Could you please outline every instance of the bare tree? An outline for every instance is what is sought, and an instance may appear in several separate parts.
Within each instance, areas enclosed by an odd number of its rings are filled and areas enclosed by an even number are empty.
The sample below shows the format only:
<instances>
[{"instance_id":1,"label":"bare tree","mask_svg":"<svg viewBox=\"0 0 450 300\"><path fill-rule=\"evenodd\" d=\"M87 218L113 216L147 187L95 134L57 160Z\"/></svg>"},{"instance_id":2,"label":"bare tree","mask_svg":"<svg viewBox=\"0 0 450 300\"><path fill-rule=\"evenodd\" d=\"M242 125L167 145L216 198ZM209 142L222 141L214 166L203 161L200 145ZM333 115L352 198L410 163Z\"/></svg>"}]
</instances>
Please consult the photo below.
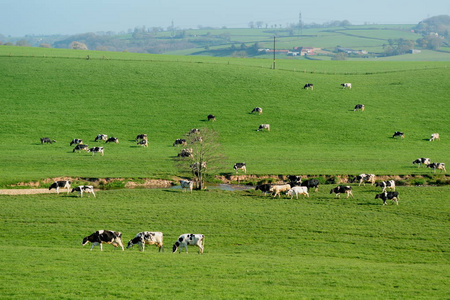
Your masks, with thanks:
<instances>
[{"instance_id":1,"label":"bare tree","mask_svg":"<svg viewBox=\"0 0 450 300\"><path fill-rule=\"evenodd\" d=\"M219 137L217 132L211 129L205 128L200 129L193 129L186 134L186 146L181 151L175 159L175 164L178 170L184 173L190 173L194 182L194 187L201 190L205 188L205 179L208 174L212 174L216 172L221 168L224 161L224 156L221 150L221 146L218 141Z\"/></svg>"}]
</instances>

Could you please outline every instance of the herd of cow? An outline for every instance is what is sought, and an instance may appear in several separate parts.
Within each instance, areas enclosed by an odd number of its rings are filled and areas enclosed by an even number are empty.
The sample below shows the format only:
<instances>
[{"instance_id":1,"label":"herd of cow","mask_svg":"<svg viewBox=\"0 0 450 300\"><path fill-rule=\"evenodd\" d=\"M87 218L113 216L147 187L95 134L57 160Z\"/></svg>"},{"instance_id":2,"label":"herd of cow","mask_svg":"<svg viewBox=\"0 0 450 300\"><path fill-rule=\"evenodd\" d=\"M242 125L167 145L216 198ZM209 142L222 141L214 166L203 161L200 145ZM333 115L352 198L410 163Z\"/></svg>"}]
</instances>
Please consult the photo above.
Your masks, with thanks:
<instances>
[{"instance_id":1,"label":"herd of cow","mask_svg":"<svg viewBox=\"0 0 450 300\"><path fill-rule=\"evenodd\" d=\"M285 193L287 197L293 198L294 194L298 200L298 195L303 195L303 197L309 197L309 189L314 188L316 193L319 189L319 181L316 179L310 179L303 181L300 176L292 175L286 176L287 182L280 184L262 184L256 186L255 190L259 190L266 195L270 192L274 197L278 196L280 198L281 193ZM352 182L359 181L359 186L368 182L377 187L381 187L382 191L380 194L376 194L375 199L383 199L383 205L387 205L387 200L391 200L398 205L399 196L397 191L395 191L395 181L393 180L375 182L375 174L361 174L353 178ZM348 185L338 185L330 190L330 194L335 194L335 197L340 197L340 194L346 194L348 199L350 196L354 198L352 191L352 187ZM388 188L392 191L387 191Z\"/></svg>"},{"instance_id":2,"label":"herd of cow","mask_svg":"<svg viewBox=\"0 0 450 300\"><path fill-rule=\"evenodd\" d=\"M83 238L82 247L91 242L91 250L97 245L99 246L101 251L103 251L102 244L110 244L116 247L120 246L123 252L124 248L122 240L122 233L117 231L103 230L99 230ZM145 251L145 244L154 245L159 248L159 252L164 251L163 234L162 232L157 232L143 231L145 232L140 232L132 239L128 241L127 249L138 243L139 247L139 250ZM189 233L180 235L172 247L172 253L179 251L181 254L183 247L188 254L188 245L197 246L199 255L204 253L204 244L205 236L202 234L193 234Z\"/></svg>"},{"instance_id":3,"label":"herd of cow","mask_svg":"<svg viewBox=\"0 0 450 300\"><path fill-rule=\"evenodd\" d=\"M83 139L75 138L70 142L69 146L76 145L72 152L77 152L84 151L95 154L96 153L100 153L103 157L104 153L104 147L100 147L98 146L94 147L90 147L86 144L84 144ZM119 144L119 139L115 137L109 137L105 134L98 134L94 140L95 142L100 141L104 141L106 145L106 143L114 143ZM148 147L148 138L147 134L138 134L135 140L136 144L141 146ZM42 137L44 138L40 138L41 144L52 144L57 142L47 137Z\"/></svg>"}]
</instances>

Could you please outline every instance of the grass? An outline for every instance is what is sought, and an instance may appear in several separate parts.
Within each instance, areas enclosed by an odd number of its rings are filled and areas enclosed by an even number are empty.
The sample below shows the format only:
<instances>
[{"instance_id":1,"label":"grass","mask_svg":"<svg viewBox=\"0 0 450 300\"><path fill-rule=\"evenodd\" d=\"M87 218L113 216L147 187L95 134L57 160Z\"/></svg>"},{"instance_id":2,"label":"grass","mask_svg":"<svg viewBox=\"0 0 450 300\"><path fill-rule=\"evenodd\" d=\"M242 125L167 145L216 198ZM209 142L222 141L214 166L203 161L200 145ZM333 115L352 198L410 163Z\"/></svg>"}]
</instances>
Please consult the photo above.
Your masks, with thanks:
<instances>
[{"instance_id":1,"label":"grass","mask_svg":"<svg viewBox=\"0 0 450 300\"><path fill-rule=\"evenodd\" d=\"M224 192L218 191L186 193L169 189L99 191L96 199L62 195L1 196L2 210L0 214L2 226L1 264L2 296L11 299L52 297L70 299L90 297L105 298L145 297L170 299L183 296L186 290L195 290L198 298L205 299L217 298L228 299L278 299L321 298L372 299L415 298L442 299L450 296L447 282L449 278L448 205L449 187L399 187L400 205L383 206L373 196L379 191L373 187L354 187L355 199L335 199L327 192L332 186L322 186L317 193L312 192L310 198L296 200L262 197L254 191L238 192ZM105 244L103 252L81 247L81 238L99 229L121 230L126 244L138 231L151 230L164 232L165 252L159 254L154 246L141 253L134 247L123 252ZM205 234L205 254L201 256L191 247L188 254L171 254L171 247L178 235L189 232Z\"/></svg>"},{"instance_id":2,"label":"grass","mask_svg":"<svg viewBox=\"0 0 450 300\"><path fill-rule=\"evenodd\" d=\"M50 58L0 55L3 96L0 100L2 107L1 153L2 171L0 182L3 186L12 182L62 176L101 177L148 177L177 175L172 159L179 152L171 144L192 128L210 127L218 131L223 150L230 168L219 171L227 174L236 161L246 161L250 174L354 174L358 173L395 174L427 173L431 171L412 167L411 162L418 157L430 157L433 161L446 162L450 160L448 153L450 130L447 123L449 85L442 84L450 79L450 72L444 63L423 63L399 62L394 63L342 62L280 62L278 71L258 66L262 61L234 59L230 65L225 60L207 58L195 61L167 61L165 56L150 56L143 60L140 55L123 54L123 59L84 59L56 57ZM120 138L120 144L105 144L105 157L83 153L73 153L69 143L73 138L80 138L91 146L100 144L93 141L99 132ZM150 147L146 148L136 146L134 139L140 132L149 134ZM272 132L256 132L260 123L271 123ZM265 112L260 116L248 114L254 106L262 106ZM390 137L397 130L405 131L405 140L395 140ZM441 141L431 143L427 140L433 131L441 134ZM46 136L58 141L52 145L41 145L39 139ZM367 107L365 113L353 112L354 105L362 103ZM313 82L316 87L314 91L302 90L305 82ZM341 82L352 82L354 90L341 90ZM217 122L206 123L206 116L211 113L216 115ZM6 53L21 47L2 48ZM60 55L77 53L77 51L62 51Z\"/></svg>"}]
</instances>

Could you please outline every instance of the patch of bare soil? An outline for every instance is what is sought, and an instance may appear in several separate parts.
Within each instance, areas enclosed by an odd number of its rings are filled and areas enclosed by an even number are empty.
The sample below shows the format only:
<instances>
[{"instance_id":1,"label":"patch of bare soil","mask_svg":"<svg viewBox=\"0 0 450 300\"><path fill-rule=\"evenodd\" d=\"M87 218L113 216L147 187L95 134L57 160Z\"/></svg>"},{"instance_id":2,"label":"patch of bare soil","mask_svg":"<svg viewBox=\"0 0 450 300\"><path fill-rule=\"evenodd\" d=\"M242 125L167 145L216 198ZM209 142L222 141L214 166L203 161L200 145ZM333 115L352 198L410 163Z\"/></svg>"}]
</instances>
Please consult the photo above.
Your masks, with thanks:
<instances>
[{"instance_id":1,"label":"patch of bare soil","mask_svg":"<svg viewBox=\"0 0 450 300\"><path fill-rule=\"evenodd\" d=\"M0 195L21 195L38 194L42 194L55 193L54 189L53 191L45 188L43 189L0 189Z\"/></svg>"}]
</instances>

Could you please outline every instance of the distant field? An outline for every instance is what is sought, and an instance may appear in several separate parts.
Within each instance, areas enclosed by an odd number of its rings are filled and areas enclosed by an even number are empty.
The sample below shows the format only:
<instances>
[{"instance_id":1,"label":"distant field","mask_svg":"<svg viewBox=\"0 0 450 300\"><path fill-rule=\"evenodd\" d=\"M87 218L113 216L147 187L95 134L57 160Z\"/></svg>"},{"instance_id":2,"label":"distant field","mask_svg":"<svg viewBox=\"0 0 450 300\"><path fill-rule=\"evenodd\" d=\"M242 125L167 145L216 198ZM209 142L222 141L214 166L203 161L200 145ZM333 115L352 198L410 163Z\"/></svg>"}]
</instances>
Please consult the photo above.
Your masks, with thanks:
<instances>
[{"instance_id":1,"label":"distant field","mask_svg":"<svg viewBox=\"0 0 450 300\"><path fill-rule=\"evenodd\" d=\"M249 174L351 174L362 173L393 174L430 173L425 168L417 169L410 164L416 157L429 157L436 162L449 162L450 129L448 125L450 69L443 63L394 62L390 63L362 62L307 62L279 60L275 71L270 69L271 60L195 58L117 53L104 61L99 53L28 48L28 54L22 47L0 47L2 104L1 159L2 165L1 184L59 176L110 177L162 177L176 175L172 159L180 151L171 146L173 142L192 128L208 127L218 131L229 168L220 173L230 173L235 162L246 161ZM106 144L104 157L72 152L69 142L74 138L82 138L89 146L99 145L92 141L99 132L120 138L120 144ZM148 133L150 144L149 149L136 146L133 139L140 133ZM272 132L256 132L260 123L271 123ZM431 143L426 140L434 131L441 134L441 141ZM392 135L396 130L405 131L405 140L393 140ZM39 139L46 136L58 141L52 145L41 145ZM256 105L264 108L262 116L248 114ZM353 107L360 103L366 105L366 112L353 112ZM354 90L341 90L341 82L352 82ZM314 82L315 91L301 89L306 82ZM206 123L206 115L216 114L217 122ZM85 60L86 53L92 53L92 59ZM62 56L49 57L53 53Z\"/></svg>"},{"instance_id":2,"label":"distant field","mask_svg":"<svg viewBox=\"0 0 450 300\"><path fill-rule=\"evenodd\" d=\"M321 186L319 193L312 192L310 198L296 200L263 197L253 191L241 192L222 192L218 191L186 193L170 189L98 191L97 198L83 198L61 195L0 196L2 207L0 214L1 233L0 260L1 299L19 299L142 298L161 299L184 298L189 294L201 299L381 299L444 299L449 297L449 276L448 201L449 187L399 187L400 204L384 206L373 196L380 190L373 187L354 187L355 199L336 199L328 192L331 186ZM103 253L96 247L90 252L89 246L81 247L83 237L101 229L122 231L125 245L139 231L150 230L164 232L165 251L159 254L154 246L148 246L144 253L138 251L136 246L123 252L105 244ZM194 248L190 248L189 253L171 254L171 247L181 233L201 233L205 235L205 253L199 256Z\"/></svg>"}]
</instances>

